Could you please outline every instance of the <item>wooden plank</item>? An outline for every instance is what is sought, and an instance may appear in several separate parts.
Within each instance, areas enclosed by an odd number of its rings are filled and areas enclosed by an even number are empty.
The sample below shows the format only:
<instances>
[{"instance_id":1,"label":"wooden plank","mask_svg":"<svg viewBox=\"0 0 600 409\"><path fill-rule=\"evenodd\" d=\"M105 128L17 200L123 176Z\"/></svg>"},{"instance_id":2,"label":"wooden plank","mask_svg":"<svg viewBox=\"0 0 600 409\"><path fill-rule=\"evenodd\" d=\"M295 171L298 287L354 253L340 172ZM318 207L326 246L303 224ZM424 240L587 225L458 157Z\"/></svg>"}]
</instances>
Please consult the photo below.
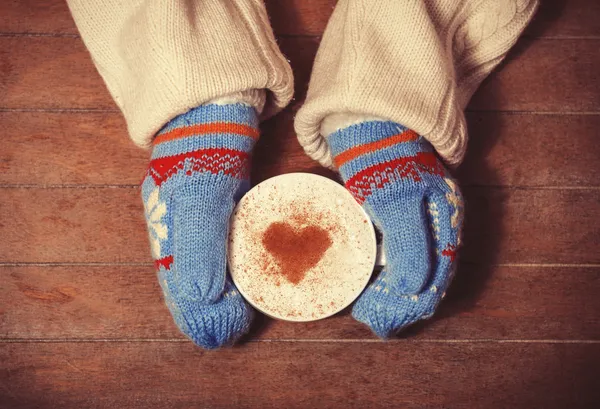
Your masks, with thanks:
<instances>
[{"instance_id":1,"label":"wooden plank","mask_svg":"<svg viewBox=\"0 0 600 409\"><path fill-rule=\"evenodd\" d=\"M101 112L0 112L0 138L3 142L0 152L0 184L52 185L104 185L137 184L141 181L148 164L149 152L138 148L129 140L124 119L119 113Z\"/></svg>"},{"instance_id":2,"label":"wooden plank","mask_svg":"<svg viewBox=\"0 0 600 409\"><path fill-rule=\"evenodd\" d=\"M526 35L536 37L552 37L556 38L581 37L600 37L600 2L593 0L541 0L538 12L531 24L526 31Z\"/></svg>"},{"instance_id":3,"label":"wooden plank","mask_svg":"<svg viewBox=\"0 0 600 409\"><path fill-rule=\"evenodd\" d=\"M0 225L6 238L0 247L0 260L11 262L41 261L58 262L96 261L101 262L149 262L149 256L143 211L139 188L84 188L68 189L6 188L0 200Z\"/></svg>"},{"instance_id":4,"label":"wooden plank","mask_svg":"<svg viewBox=\"0 0 600 409\"><path fill-rule=\"evenodd\" d=\"M51 185L134 185L140 182L148 161L148 152L137 148L128 139L124 121L119 113L27 112L0 112L0 140L4 141L0 154L0 184ZM523 186L576 186L580 187L599 186L600 161L600 146L597 142L597 131L600 127L600 115L537 115L480 112L468 114L470 140L465 162L457 172L462 185ZM255 151L253 180L257 182L278 174L299 171L306 171L333 175L308 158L296 140L293 125L294 109L288 109L263 125L263 135Z\"/></svg>"},{"instance_id":5,"label":"wooden plank","mask_svg":"<svg viewBox=\"0 0 600 409\"><path fill-rule=\"evenodd\" d=\"M467 115L469 130L469 142L465 161L456 172L462 186L477 185L518 186L551 186L556 187L563 186L580 187L599 186L600 164L597 159L600 155L600 147L597 141L597 131L600 127L600 115L531 115L515 113L473 112Z\"/></svg>"},{"instance_id":6,"label":"wooden plank","mask_svg":"<svg viewBox=\"0 0 600 409\"><path fill-rule=\"evenodd\" d=\"M599 77L595 75L600 64L600 55L596 52L600 44L600 40L525 40L520 42L500 71L491 75L476 95L470 106L470 110L545 111L598 111L600 104L600 94L594 91L598 88ZM94 109L116 109L79 38L25 37L0 37L0 62L4 70L0 85L3 94L0 103L0 108L10 108L69 109L73 108ZM280 41L283 52L290 58L296 77L296 97L298 102L303 100L318 42L314 37L287 38Z\"/></svg>"},{"instance_id":7,"label":"wooden plank","mask_svg":"<svg viewBox=\"0 0 600 409\"><path fill-rule=\"evenodd\" d=\"M526 35L538 37L587 37L600 35L600 4L593 0L546 0L541 2L540 8ZM0 33L76 34L77 30L64 0L47 0L43 2L32 0L5 0L0 5ZM296 35L322 35L337 0L266 0L267 9L269 13L272 26L276 34L285 36Z\"/></svg>"},{"instance_id":8,"label":"wooden plank","mask_svg":"<svg viewBox=\"0 0 600 409\"><path fill-rule=\"evenodd\" d=\"M65 0L46 0L42 2L35 0L5 0L0 3L0 33L25 33L48 34L78 34L76 27L71 17L67 4Z\"/></svg>"},{"instance_id":9,"label":"wooden plank","mask_svg":"<svg viewBox=\"0 0 600 409\"><path fill-rule=\"evenodd\" d=\"M464 188L466 205L465 244L462 253L465 260L482 263L600 263L599 243L595 238L600 236L600 225L593 221L600 216L600 190L557 190Z\"/></svg>"},{"instance_id":10,"label":"wooden plank","mask_svg":"<svg viewBox=\"0 0 600 409\"><path fill-rule=\"evenodd\" d=\"M82 42L79 38L17 37L0 37L0 65L2 72L0 79L0 108L38 108L51 109L72 108L95 109L117 109Z\"/></svg>"},{"instance_id":11,"label":"wooden plank","mask_svg":"<svg viewBox=\"0 0 600 409\"><path fill-rule=\"evenodd\" d=\"M149 252L139 188L93 188L3 188L0 197L0 221L4 236L0 251L0 262L149 262ZM465 190L467 212L465 227L465 246L461 254L466 261L486 263L600 263L600 242L594 238L600 237L600 190L558 189L521 189L469 188Z\"/></svg>"},{"instance_id":12,"label":"wooden plank","mask_svg":"<svg viewBox=\"0 0 600 409\"><path fill-rule=\"evenodd\" d=\"M204 352L187 343L160 343L17 343L5 345L0 351L3 369L0 379L2 402L12 409L37 407L52 408L106 407L149 408L180 407L241 408L387 408L391 407L414 408L433 407L456 408L593 408L600 400L600 394L596 375L599 353L598 345L572 344L512 344L482 343L476 344L368 343L256 343L216 352Z\"/></svg>"},{"instance_id":13,"label":"wooden plank","mask_svg":"<svg viewBox=\"0 0 600 409\"><path fill-rule=\"evenodd\" d=\"M503 64L485 80L469 104L469 109L476 110L544 111L556 112L573 111L597 111L600 106L600 95L597 91L600 79L597 73L600 66L600 55L597 51L600 45L599 40L543 40L521 39L511 51Z\"/></svg>"},{"instance_id":14,"label":"wooden plank","mask_svg":"<svg viewBox=\"0 0 600 409\"><path fill-rule=\"evenodd\" d=\"M40 266L0 266L0 339L186 339L175 326L163 301L153 268L149 266L104 265ZM600 308L600 298L596 296L600 283L600 267L531 267L483 266L463 264L459 269L454 283L435 317L403 332L401 338L415 340L511 340L522 339L569 340L600 340L600 319L597 312ZM287 323L258 315L248 340L348 339L376 339L367 327L353 320L348 309L332 318L311 323Z\"/></svg>"},{"instance_id":15,"label":"wooden plank","mask_svg":"<svg viewBox=\"0 0 600 409\"><path fill-rule=\"evenodd\" d=\"M76 266L4 266L0 267L0 276L3 282L0 286L2 317L0 321L0 333L2 338L114 338L183 338L173 323L163 300L153 266Z\"/></svg>"}]
</instances>

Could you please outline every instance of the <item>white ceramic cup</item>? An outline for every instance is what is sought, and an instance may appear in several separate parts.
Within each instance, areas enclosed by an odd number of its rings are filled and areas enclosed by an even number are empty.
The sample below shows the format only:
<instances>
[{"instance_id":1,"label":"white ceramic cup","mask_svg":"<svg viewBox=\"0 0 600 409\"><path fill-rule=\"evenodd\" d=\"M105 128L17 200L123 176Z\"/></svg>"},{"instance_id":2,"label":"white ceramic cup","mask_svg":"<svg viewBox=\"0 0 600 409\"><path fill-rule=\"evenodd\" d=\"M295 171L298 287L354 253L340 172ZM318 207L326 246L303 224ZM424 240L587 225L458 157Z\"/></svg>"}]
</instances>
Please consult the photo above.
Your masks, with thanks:
<instances>
[{"instance_id":1,"label":"white ceramic cup","mask_svg":"<svg viewBox=\"0 0 600 409\"><path fill-rule=\"evenodd\" d=\"M367 285L377 261L378 250L374 228L367 214L343 186L325 177L307 173L291 173L269 179L256 186L243 197L235 209L231 219L228 259L231 276L239 291L250 304L268 316L288 321L312 321L328 317L340 311L352 303ZM286 222L299 232L308 226L318 226L328 232L331 243L316 265L307 270L302 280L296 283L289 282L283 274L277 259L263 246L263 237L270 225L279 222Z\"/></svg>"}]
</instances>

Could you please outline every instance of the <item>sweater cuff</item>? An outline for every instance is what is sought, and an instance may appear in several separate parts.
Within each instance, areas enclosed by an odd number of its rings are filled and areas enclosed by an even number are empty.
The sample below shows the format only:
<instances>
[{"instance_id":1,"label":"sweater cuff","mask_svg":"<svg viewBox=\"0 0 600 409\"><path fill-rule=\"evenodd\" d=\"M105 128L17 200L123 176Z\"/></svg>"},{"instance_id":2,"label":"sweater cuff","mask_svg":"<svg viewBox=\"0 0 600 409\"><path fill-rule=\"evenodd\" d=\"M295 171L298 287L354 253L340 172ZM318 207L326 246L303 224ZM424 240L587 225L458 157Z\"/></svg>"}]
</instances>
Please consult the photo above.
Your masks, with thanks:
<instances>
[{"instance_id":1,"label":"sweater cuff","mask_svg":"<svg viewBox=\"0 0 600 409\"><path fill-rule=\"evenodd\" d=\"M293 80L291 68L277 46L263 2L255 0L241 0L233 2L218 0L204 0L200 2L135 0L124 2L117 0L94 1L70 0L69 5L83 39L98 69L115 101L124 114L131 138L138 146L149 147L156 132L171 119L191 109L226 96L237 95L261 111L264 118L275 114L288 104L293 95Z\"/></svg>"}]
</instances>

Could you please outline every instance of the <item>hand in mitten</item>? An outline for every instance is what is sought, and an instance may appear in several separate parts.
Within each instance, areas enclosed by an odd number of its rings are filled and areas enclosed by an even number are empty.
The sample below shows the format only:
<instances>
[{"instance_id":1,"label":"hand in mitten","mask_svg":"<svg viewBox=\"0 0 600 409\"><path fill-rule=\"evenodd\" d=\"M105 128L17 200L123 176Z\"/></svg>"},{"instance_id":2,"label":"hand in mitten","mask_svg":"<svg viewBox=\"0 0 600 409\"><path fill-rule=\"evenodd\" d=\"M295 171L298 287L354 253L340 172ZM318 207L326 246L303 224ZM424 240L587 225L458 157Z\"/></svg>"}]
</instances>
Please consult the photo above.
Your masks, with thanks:
<instances>
[{"instance_id":1,"label":"hand in mitten","mask_svg":"<svg viewBox=\"0 0 600 409\"><path fill-rule=\"evenodd\" d=\"M387 264L376 280L368 286L353 307L353 317L371 327L379 337L386 338L418 320L430 317L436 309L451 281L456 268L456 252L459 245L463 214L463 201L460 191L429 143L413 131L393 122L371 121L351 126L333 133L327 138L335 163L342 176L346 187L364 208L382 234Z\"/></svg>"},{"instance_id":2,"label":"hand in mitten","mask_svg":"<svg viewBox=\"0 0 600 409\"><path fill-rule=\"evenodd\" d=\"M201 106L173 119L157 134L148 173L142 184L142 194L153 256L167 304L179 328L198 345L208 349L232 343L247 331L252 320L253 312L226 275L226 252L230 217L236 202L249 187L249 163L251 151L259 135L257 114L254 108L242 104L214 105Z\"/></svg>"}]
</instances>

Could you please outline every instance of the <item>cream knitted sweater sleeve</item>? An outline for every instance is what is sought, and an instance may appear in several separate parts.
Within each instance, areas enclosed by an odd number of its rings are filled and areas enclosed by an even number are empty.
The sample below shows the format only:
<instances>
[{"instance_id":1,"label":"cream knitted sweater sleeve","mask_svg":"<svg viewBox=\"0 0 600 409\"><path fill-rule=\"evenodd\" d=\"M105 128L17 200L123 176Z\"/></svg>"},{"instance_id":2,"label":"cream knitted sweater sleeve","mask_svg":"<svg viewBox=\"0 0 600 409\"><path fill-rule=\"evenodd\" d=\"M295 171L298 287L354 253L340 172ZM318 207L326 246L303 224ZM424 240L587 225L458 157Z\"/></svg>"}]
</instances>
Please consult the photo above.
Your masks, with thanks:
<instances>
[{"instance_id":1,"label":"cream knitted sweater sleeve","mask_svg":"<svg viewBox=\"0 0 600 409\"><path fill-rule=\"evenodd\" d=\"M147 147L160 127L174 117L206 102L217 100L241 100L253 105L260 111L264 107L263 116L270 116L289 104L293 93L293 79L290 67L276 44L262 0L174 0L164 1L142 0L68 0L69 6L82 37L99 71L115 101L124 114L131 137L136 144Z\"/></svg>"},{"instance_id":2,"label":"cream knitted sweater sleeve","mask_svg":"<svg viewBox=\"0 0 600 409\"><path fill-rule=\"evenodd\" d=\"M369 119L392 120L410 128L427 138L449 165L459 164L465 154L467 135L463 111L471 96L485 76L501 61L532 17L539 0L340 0L330 20L317 55L305 104L296 115L295 126L299 140L309 156L326 166L333 167L331 155L325 137L340 128Z\"/></svg>"}]
</instances>

